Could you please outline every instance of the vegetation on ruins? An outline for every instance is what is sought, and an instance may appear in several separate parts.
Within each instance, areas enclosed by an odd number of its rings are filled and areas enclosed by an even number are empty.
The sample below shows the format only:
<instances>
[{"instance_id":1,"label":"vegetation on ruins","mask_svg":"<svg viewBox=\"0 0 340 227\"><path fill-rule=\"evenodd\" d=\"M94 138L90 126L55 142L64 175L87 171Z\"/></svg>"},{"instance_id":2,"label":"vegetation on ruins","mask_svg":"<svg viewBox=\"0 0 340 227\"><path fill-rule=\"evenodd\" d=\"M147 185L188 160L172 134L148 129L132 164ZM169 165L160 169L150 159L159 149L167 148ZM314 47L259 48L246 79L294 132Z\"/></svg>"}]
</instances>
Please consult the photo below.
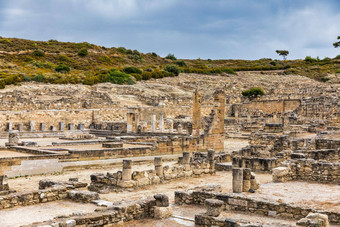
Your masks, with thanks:
<instances>
[{"instance_id":1,"label":"vegetation on ruins","mask_svg":"<svg viewBox=\"0 0 340 227\"><path fill-rule=\"evenodd\" d=\"M289 51L285 50L276 50L276 53L283 57L283 60L286 60L289 53Z\"/></svg>"},{"instance_id":2,"label":"vegetation on ruins","mask_svg":"<svg viewBox=\"0 0 340 227\"><path fill-rule=\"evenodd\" d=\"M35 41L12 38L0 38L0 83L5 84L2 88L10 84L16 84L25 81L35 81L45 83L67 84L68 83L80 83L90 85L106 82L116 83L115 82L131 84L135 81L142 80L156 79L175 76L181 73L191 73L196 74L219 75L236 74L237 71L255 71L282 70L282 74L297 74L321 81L326 81L327 73L334 73L339 70L340 56L335 57L334 59L328 58L323 59L308 57L303 60L288 60L284 61L267 58L256 60L227 60L195 59L191 60L177 59L174 54L169 54L167 57L163 58L153 52L144 54L136 50L132 50L121 47L116 48L114 47L110 48L98 46L85 42L81 43L61 42L56 40L42 41ZM109 79L105 76L112 70L127 74L131 80L121 79ZM39 79L32 79L39 75Z\"/></svg>"},{"instance_id":3,"label":"vegetation on ruins","mask_svg":"<svg viewBox=\"0 0 340 227\"><path fill-rule=\"evenodd\" d=\"M334 44L333 42L333 46L336 48L340 47L340 40L340 35L339 37L338 35L337 40L339 40L339 41L335 42Z\"/></svg>"},{"instance_id":4,"label":"vegetation on ruins","mask_svg":"<svg viewBox=\"0 0 340 227\"><path fill-rule=\"evenodd\" d=\"M245 97L253 98L257 98L257 97L265 95L265 93L262 87L253 87L247 90L242 91L242 95Z\"/></svg>"}]
</instances>

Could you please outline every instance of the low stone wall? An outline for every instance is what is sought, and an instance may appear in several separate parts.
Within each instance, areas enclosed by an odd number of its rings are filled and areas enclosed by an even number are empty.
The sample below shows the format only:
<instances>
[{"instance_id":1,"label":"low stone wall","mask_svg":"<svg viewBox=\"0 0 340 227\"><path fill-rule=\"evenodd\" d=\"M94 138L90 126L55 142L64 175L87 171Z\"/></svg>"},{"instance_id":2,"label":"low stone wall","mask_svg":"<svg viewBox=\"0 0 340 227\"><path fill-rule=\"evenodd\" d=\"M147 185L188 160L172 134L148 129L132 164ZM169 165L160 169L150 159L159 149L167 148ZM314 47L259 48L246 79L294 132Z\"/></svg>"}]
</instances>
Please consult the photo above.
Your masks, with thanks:
<instances>
[{"instance_id":1,"label":"low stone wall","mask_svg":"<svg viewBox=\"0 0 340 227\"><path fill-rule=\"evenodd\" d=\"M273 182L283 182L293 180L315 181L316 182L327 183L340 184L340 162L333 163L325 161L318 161L310 159L297 159L295 160L288 160L282 163L280 167L273 169Z\"/></svg>"},{"instance_id":2,"label":"low stone wall","mask_svg":"<svg viewBox=\"0 0 340 227\"><path fill-rule=\"evenodd\" d=\"M147 199L149 200L131 201L126 202L106 208L99 209L94 212L82 215L72 215L68 217L62 218L57 218L53 220L28 225L25 227L50 226L60 227L71 226L111 226L120 225L126 222L143 219L144 218L167 218L167 216L162 216L163 215L171 215L171 212L166 213L163 211L170 210L167 203L167 205L162 204L158 204L157 199ZM163 212L162 215L159 214Z\"/></svg>"},{"instance_id":3,"label":"low stone wall","mask_svg":"<svg viewBox=\"0 0 340 227\"><path fill-rule=\"evenodd\" d=\"M319 160L323 160L332 162L336 162L340 160L340 148L338 149L329 149L313 150L309 151L303 154L307 155L306 156L306 158L310 159Z\"/></svg>"},{"instance_id":4,"label":"low stone wall","mask_svg":"<svg viewBox=\"0 0 340 227\"><path fill-rule=\"evenodd\" d=\"M252 223L245 221L239 221L227 218L215 217L209 216L202 214L198 214L200 215L195 215L195 226L198 227L216 226L231 227L261 227L264 226L260 223Z\"/></svg>"},{"instance_id":5,"label":"low stone wall","mask_svg":"<svg viewBox=\"0 0 340 227\"><path fill-rule=\"evenodd\" d=\"M339 149L340 145L340 139L329 139L319 138L315 140L315 148L318 149Z\"/></svg>"},{"instance_id":6,"label":"low stone wall","mask_svg":"<svg viewBox=\"0 0 340 227\"><path fill-rule=\"evenodd\" d=\"M198 177L205 174L210 174L215 172L211 169L209 163L203 162L205 163L193 163L189 166L181 165L168 166L164 166L159 175L156 170L136 171L132 172L130 180L123 180L122 174L123 176L122 170L115 173L107 173L107 175L101 174L95 174L91 175L91 185L88 187L90 191L104 192L108 190L110 191L114 190L118 188L133 188L145 186L158 184L175 179L180 179L190 177Z\"/></svg>"},{"instance_id":7,"label":"low stone wall","mask_svg":"<svg viewBox=\"0 0 340 227\"><path fill-rule=\"evenodd\" d=\"M233 210L251 212L251 213L269 216L276 216L284 218L296 219L297 220L303 218L311 212L320 213L328 215L330 222L336 224L340 224L340 213L335 212L323 211L319 210L315 212L313 209L291 205L283 203L274 202L270 202L262 200L241 195L237 195L230 193L221 193L201 191L175 191L175 203L180 204L195 204L204 205L204 201L207 199L216 199L224 201L224 208Z\"/></svg>"},{"instance_id":8,"label":"low stone wall","mask_svg":"<svg viewBox=\"0 0 340 227\"><path fill-rule=\"evenodd\" d=\"M12 208L18 206L25 206L55 201L59 200L63 200L67 198L68 198L68 190L64 187L54 187L56 188L40 190L31 192L19 193L15 193L4 196L0 196L0 211L1 209L5 209Z\"/></svg>"}]
</instances>

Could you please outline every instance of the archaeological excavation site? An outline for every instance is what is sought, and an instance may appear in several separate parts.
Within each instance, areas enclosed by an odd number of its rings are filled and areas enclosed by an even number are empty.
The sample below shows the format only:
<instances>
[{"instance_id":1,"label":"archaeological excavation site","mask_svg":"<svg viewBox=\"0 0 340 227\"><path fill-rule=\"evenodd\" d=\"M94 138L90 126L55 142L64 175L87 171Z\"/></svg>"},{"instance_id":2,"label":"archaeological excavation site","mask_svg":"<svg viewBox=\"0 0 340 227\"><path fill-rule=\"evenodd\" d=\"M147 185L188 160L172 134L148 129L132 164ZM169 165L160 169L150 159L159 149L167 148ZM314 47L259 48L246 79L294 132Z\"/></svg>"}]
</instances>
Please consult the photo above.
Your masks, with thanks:
<instances>
[{"instance_id":1,"label":"archaeological excavation site","mask_svg":"<svg viewBox=\"0 0 340 227\"><path fill-rule=\"evenodd\" d=\"M102 83L90 86L78 84L48 84L33 82L24 82L19 85L11 85L0 91L0 146L0 226L50 226L57 227L86 226L142 226L226 226L230 227L291 226L340 226L340 83L327 83L294 74L283 75L281 70L263 72L251 71L225 75L205 75L189 73L182 73L177 76L138 82L133 85L120 85L109 83ZM265 95L250 98L241 94L244 89L260 86L266 91Z\"/></svg>"}]
</instances>

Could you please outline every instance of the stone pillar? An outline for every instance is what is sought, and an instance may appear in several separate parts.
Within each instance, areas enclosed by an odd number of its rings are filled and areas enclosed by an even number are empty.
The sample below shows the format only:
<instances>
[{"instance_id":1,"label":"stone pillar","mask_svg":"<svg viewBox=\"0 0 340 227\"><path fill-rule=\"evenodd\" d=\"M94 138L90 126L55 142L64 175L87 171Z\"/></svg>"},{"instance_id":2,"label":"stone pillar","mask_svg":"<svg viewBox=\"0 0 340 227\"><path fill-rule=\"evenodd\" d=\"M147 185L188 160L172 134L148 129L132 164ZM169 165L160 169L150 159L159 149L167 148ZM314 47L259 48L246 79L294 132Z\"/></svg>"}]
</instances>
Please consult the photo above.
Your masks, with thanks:
<instances>
[{"instance_id":1,"label":"stone pillar","mask_svg":"<svg viewBox=\"0 0 340 227\"><path fill-rule=\"evenodd\" d=\"M74 125L75 124L72 123L68 124L68 129L71 131L75 130L74 129Z\"/></svg>"},{"instance_id":2,"label":"stone pillar","mask_svg":"<svg viewBox=\"0 0 340 227\"><path fill-rule=\"evenodd\" d=\"M122 179L123 181L127 181L131 180L132 176L132 160L123 160L123 166L122 175Z\"/></svg>"},{"instance_id":3,"label":"stone pillar","mask_svg":"<svg viewBox=\"0 0 340 227\"><path fill-rule=\"evenodd\" d=\"M60 131L64 131L65 127L65 126L64 122L59 122L59 129Z\"/></svg>"},{"instance_id":4,"label":"stone pillar","mask_svg":"<svg viewBox=\"0 0 340 227\"><path fill-rule=\"evenodd\" d=\"M181 124L180 123L177 127L178 134L183 134L183 128Z\"/></svg>"},{"instance_id":5,"label":"stone pillar","mask_svg":"<svg viewBox=\"0 0 340 227\"><path fill-rule=\"evenodd\" d=\"M233 180L232 184L233 188L233 193L242 193L243 189L243 169L241 168L233 168L232 171Z\"/></svg>"},{"instance_id":6,"label":"stone pillar","mask_svg":"<svg viewBox=\"0 0 340 227\"><path fill-rule=\"evenodd\" d=\"M79 124L78 125L78 130L84 130L85 129L85 125L81 123Z\"/></svg>"},{"instance_id":7,"label":"stone pillar","mask_svg":"<svg viewBox=\"0 0 340 227\"><path fill-rule=\"evenodd\" d=\"M8 122L7 125L7 131L12 131L13 129L12 123L10 122Z\"/></svg>"},{"instance_id":8,"label":"stone pillar","mask_svg":"<svg viewBox=\"0 0 340 227\"><path fill-rule=\"evenodd\" d=\"M160 115L160 116L159 130L162 134L164 130L164 117L162 112Z\"/></svg>"},{"instance_id":9,"label":"stone pillar","mask_svg":"<svg viewBox=\"0 0 340 227\"><path fill-rule=\"evenodd\" d=\"M173 120L169 120L168 122L169 126L169 133L173 133Z\"/></svg>"},{"instance_id":10,"label":"stone pillar","mask_svg":"<svg viewBox=\"0 0 340 227\"><path fill-rule=\"evenodd\" d=\"M44 123L40 123L40 131L45 131L46 127L46 124Z\"/></svg>"},{"instance_id":11,"label":"stone pillar","mask_svg":"<svg viewBox=\"0 0 340 227\"><path fill-rule=\"evenodd\" d=\"M214 217L218 217L220 214L222 210L223 204L224 206L224 202L220 200L214 199L206 199L204 202L205 205L207 210L206 211L206 215Z\"/></svg>"},{"instance_id":12,"label":"stone pillar","mask_svg":"<svg viewBox=\"0 0 340 227\"><path fill-rule=\"evenodd\" d=\"M155 157L154 159L154 163L156 174L159 177L163 177L163 166L162 157Z\"/></svg>"},{"instance_id":13,"label":"stone pillar","mask_svg":"<svg viewBox=\"0 0 340 227\"><path fill-rule=\"evenodd\" d=\"M19 141L19 132L17 131L11 131L9 132L8 143L4 144L7 146L14 146L18 145Z\"/></svg>"},{"instance_id":14,"label":"stone pillar","mask_svg":"<svg viewBox=\"0 0 340 227\"><path fill-rule=\"evenodd\" d=\"M19 131L23 131L24 129L24 127L22 123L18 124L18 129Z\"/></svg>"},{"instance_id":15,"label":"stone pillar","mask_svg":"<svg viewBox=\"0 0 340 227\"><path fill-rule=\"evenodd\" d=\"M209 149L208 152L207 158L209 163L209 167L210 173L215 173L215 151L213 149Z\"/></svg>"},{"instance_id":16,"label":"stone pillar","mask_svg":"<svg viewBox=\"0 0 340 227\"><path fill-rule=\"evenodd\" d=\"M191 153L189 152L183 152L182 163L183 166L185 171L190 171L190 165Z\"/></svg>"},{"instance_id":17,"label":"stone pillar","mask_svg":"<svg viewBox=\"0 0 340 227\"><path fill-rule=\"evenodd\" d=\"M8 180L7 175L1 175L0 178L0 191L8 191L9 189Z\"/></svg>"},{"instance_id":18,"label":"stone pillar","mask_svg":"<svg viewBox=\"0 0 340 227\"><path fill-rule=\"evenodd\" d=\"M35 126L35 121L30 121L29 124L29 131L34 132L32 131L36 131Z\"/></svg>"},{"instance_id":19,"label":"stone pillar","mask_svg":"<svg viewBox=\"0 0 340 227\"><path fill-rule=\"evenodd\" d=\"M243 192L249 192L249 191L251 188L251 169L249 168L244 168L243 171Z\"/></svg>"},{"instance_id":20,"label":"stone pillar","mask_svg":"<svg viewBox=\"0 0 340 227\"><path fill-rule=\"evenodd\" d=\"M250 183L251 184L250 187L251 189L255 190L259 189L259 183L257 183L256 178L256 177L255 173L251 172L251 176Z\"/></svg>"},{"instance_id":21,"label":"stone pillar","mask_svg":"<svg viewBox=\"0 0 340 227\"><path fill-rule=\"evenodd\" d=\"M50 129L52 131L56 131L56 126L51 126Z\"/></svg>"},{"instance_id":22,"label":"stone pillar","mask_svg":"<svg viewBox=\"0 0 340 227\"><path fill-rule=\"evenodd\" d=\"M201 122L201 104L202 100L201 97L201 93L199 89L196 89L194 93L193 94L193 99L192 118L192 136L196 137L199 136L200 136Z\"/></svg>"},{"instance_id":23,"label":"stone pillar","mask_svg":"<svg viewBox=\"0 0 340 227\"><path fill-rule=\"evenodd\" d=\"M127 133L133 132L133 122L134 114L129 111L133 111L129 109L128 108L127 117Z\"/></svg>"},{"instance_id":24,"label":"stone pillar","mask_svg":"<svg viewBox=\"0 0 340 227\"><path fill-rule=\"evenodd\" d=\"M152 114L151 123L151 132L155 132L156 130L156 115L154 114Z\"/></svg>"}]
</instances>

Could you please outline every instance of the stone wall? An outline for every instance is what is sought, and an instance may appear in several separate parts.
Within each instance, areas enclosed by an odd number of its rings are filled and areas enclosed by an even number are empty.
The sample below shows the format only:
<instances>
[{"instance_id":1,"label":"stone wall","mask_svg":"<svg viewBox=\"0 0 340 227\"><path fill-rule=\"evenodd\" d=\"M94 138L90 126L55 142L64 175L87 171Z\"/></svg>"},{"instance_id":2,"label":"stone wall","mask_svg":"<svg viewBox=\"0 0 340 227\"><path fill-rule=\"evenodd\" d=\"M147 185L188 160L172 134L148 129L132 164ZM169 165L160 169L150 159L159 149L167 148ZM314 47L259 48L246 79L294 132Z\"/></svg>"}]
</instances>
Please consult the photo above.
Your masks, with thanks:
<instances>
[{"instance_id":1,"label":"stone wall","mask_svg":"<svg viewBox=\"0 0 340 227\"><path fill-rule=\"evenodd\" d=\"M333 163L325 161L320 161L309 159L299 159L295 160L288 160L282 163L280 167L273 169L273 182L283 182L293 180L298 180L311 181L325 183L340 184L340 163L338 162Z\"/></svg>"},{"instance_id":2,"label":"stone wall","mask_svg":"<svg viewBox=\"0 0 340 227\"><path fill-rule=\"evenodd\" d=\"M276 216L284 218L292 218L297 220L305 217L308 213L312 212L316 212L312 209L281 203L274 202L270 202L256 198L253 198L241 195L237 195L229 193L221 193L201 191L200 190L196 191L175 191L175 203L180 204L196 204L203 205L206 199L215 199L222 200L226 209L249 212L256 214L270 216ZM318 210L317 213L327 214L330 222L336 224L340 224L340 213Z\"/></svg>"}]
</instances>

